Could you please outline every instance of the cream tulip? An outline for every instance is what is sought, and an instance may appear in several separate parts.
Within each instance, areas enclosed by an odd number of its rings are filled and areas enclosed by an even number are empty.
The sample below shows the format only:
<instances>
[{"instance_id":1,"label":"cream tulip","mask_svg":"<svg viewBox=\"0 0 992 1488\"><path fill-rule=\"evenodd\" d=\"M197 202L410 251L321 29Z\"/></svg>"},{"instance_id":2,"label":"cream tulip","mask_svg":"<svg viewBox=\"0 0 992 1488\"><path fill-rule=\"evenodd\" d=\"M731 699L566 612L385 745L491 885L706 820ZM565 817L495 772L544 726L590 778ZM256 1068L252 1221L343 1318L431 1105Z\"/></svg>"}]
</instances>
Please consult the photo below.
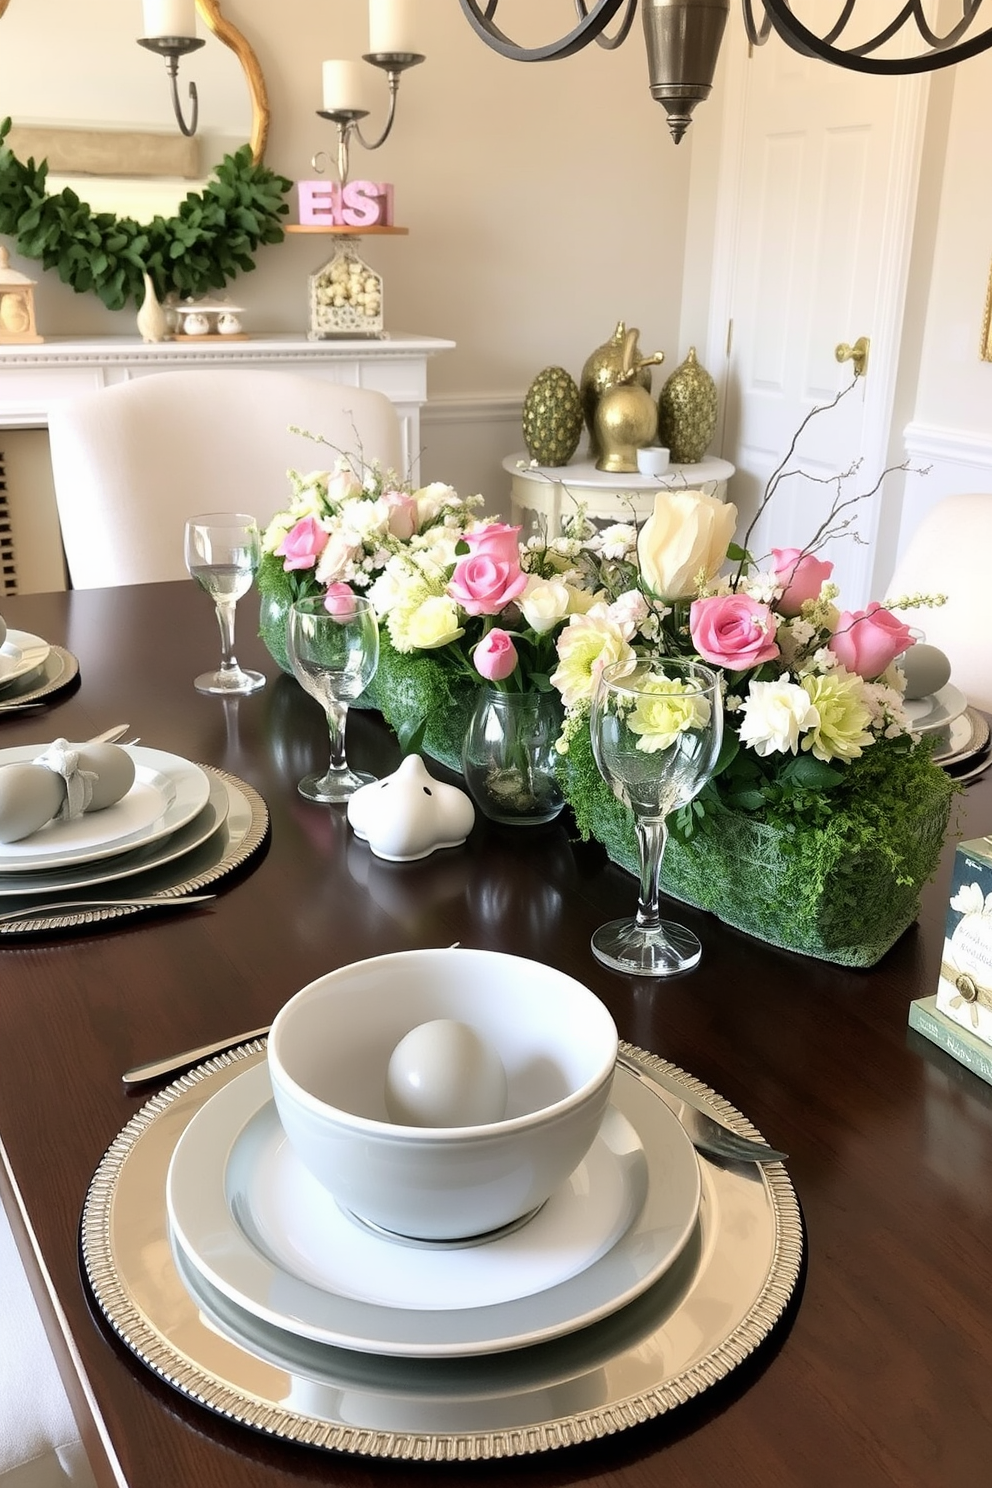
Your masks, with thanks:
<instances>
[{"instance_id":1,"label":"cream tulip","mask_svg":"<svg viewBox=\"0 0 992 1488\"><path fill-rule=\"evenodd\" d=\"M642 577L654 595L665 600L677 600L695 596L700 575L707 584L716 576L726 558L727 549L733 538L737 517L737 508L699 490L658 491L652 515L645 523L638 537L637 552Z\"/></svg>"}]
</instances>

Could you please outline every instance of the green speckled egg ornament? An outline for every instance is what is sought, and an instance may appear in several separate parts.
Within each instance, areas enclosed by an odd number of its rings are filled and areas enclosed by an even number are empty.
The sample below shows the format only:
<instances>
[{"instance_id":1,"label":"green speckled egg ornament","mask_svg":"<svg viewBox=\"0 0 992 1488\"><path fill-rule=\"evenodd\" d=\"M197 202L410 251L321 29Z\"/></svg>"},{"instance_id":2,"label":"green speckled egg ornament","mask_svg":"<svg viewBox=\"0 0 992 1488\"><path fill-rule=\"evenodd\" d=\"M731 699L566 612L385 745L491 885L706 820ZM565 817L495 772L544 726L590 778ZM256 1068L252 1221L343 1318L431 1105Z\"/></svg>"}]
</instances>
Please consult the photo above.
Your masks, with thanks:
<instances>
[{"instance_id":1,"label":"green speckled egg ornament","mask_svg":"<svg viewBox=\"0 0 992 1488\"><path fill-rule=\"evenodd\" d=\"M669 449L671 461L680 464L694 464L702 461L715 432L717 421L717 392L714 380L698 363L695 348L691 347L687 357L665 382L659 398L658 442Z\"/></svg>"},{"instance_id":2,"label":"green speckled egg ornament","mask_svg":"<svg viewBox=\"0 0 992 1488\"><path fill-rule=\"evenodd\" d=\"M583 412L578 385L565 369L553 365L539 373L530 386L524 400L522 422L524 439L530 457L543 466L562 466L567 464L577 448L583 427Z\"/></svg>"}]
</instances>

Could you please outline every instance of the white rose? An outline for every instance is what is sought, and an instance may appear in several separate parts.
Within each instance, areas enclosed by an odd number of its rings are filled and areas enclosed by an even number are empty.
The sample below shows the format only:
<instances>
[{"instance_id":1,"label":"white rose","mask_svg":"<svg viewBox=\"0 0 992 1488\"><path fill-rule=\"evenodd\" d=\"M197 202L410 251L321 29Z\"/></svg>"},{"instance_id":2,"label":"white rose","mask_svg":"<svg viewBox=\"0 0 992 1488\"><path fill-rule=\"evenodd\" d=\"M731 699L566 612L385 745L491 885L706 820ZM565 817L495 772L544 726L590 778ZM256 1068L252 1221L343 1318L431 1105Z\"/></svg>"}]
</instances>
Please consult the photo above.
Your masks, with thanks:
<instances>
[{"instance_id":1,"label":"white rose","mask_svg":"<svg viewBox=\"0 0 992 1488\"><path fill-rule=\"evenodd\" d=\"M653 593L666 600L687 598L695 594L699 575L707 582L714 578L723 563L736 526L737 509L701 492L676 490L657 492L653 512L642 528L638 538L637 551L642 576Z\"/></svg>"},{"instance_id":2,"label":"white rose","mask_svg":"<svg viewBox=\"0 0 992 1488\"><path fill-rule=\"evenodd\" d=\"M438 649L459 638L464 632L459 623L458 610L454 602L445 596L431 596L412 609L401 608L392 612L390 634L396 648L401 651Z\"/></svg>"},{"instance_id":3,"label":"white rose","mask_svg":"<svg viewBox=\"0 0 992 1488\"><path fill-rule=\"evenodd\" d=\"M433 482L413 493L413 498L417 505L418 527L422 528L429 522L434 521L442 510L453 502L458 502L457 492L451 486L441 482Z\"/></svg>"},{"instance_id":4,"label":"white rose","mask_svg":"<svg viewBox=\"0 0 992 1488\"><path fill-rule=\"evenodd\" d=\"M332 533L319 558L315 571L315 577L318 583L325 584L346 581L356 558L362 551L361 544L353 541L341 531Z\"/></svg>"},{"instance_id":5,"label":"white rose","mask_svg":"<svg viewBox=\"0 0 992 1488\"><path fill-rule=\"evenodd\" d=\"M327 479L327 494L329 501L336 504L361 494L362 487L354 472L349 465L339 462L335 471Z\"/></svg>"},{"instance_id":6,"label":"white rose","mask_svg":"<svg viewBox=\"0 0 992 1488\"><path fill-rule=\"evenodd\" d=\"M750 747L762 758L775 753L798 753L799 735L819 725L820 717L807 692L801 687L784 679L769 682L750 682L747 698L741 708L742 720L739 733L741 742Z\"/></svg>"},{"instance_id":7,"label":"white rose","mask_svg":"<svg viewBox=\"0 0 992 1488\"><path fill-rule=\"evenodd\" d=\"M550 631L569 613L570 595L566 584L555 580L548 580L532 575L527 581L527 585L516 601L528 624L537 634L544 634Z\"/></svg>"}]
</instances>

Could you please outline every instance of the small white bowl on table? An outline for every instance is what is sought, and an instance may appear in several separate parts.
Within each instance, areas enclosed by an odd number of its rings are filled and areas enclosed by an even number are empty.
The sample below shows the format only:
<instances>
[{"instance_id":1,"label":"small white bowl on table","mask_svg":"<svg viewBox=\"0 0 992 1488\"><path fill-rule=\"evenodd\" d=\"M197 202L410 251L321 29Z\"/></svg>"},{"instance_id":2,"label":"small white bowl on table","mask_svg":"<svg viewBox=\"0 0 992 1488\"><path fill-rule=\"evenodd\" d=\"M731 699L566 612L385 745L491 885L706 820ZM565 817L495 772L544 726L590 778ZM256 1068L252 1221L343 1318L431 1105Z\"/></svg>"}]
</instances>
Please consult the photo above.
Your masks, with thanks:
<instances>
[{"instance_id":1,"label":"small white bowl on table","mask_svg":"<svg viewBox=\"0 0 992 1488\"><path fill-rule=\"evenodd\" d=\"M268 1063L276 1107L288 1139L301 1161L342 1207L371 1224L398 1236L430 1241L469 1238L503 1228L538 1208L580 1163L596 1137L609 1103L618 1048L617 1030L606 1007L587 987L553 968L504 953L454 948L401 952L354 963L322 976L296 994L278 1013L268 1038ZM385 1101L386 1074L393 1049L413 1029L436 1018L463 1021L494 1046L507 1072L508 1098L505 1118L476 1126L418 1127L390 1122Z\"/></svg>"}]
</instances>

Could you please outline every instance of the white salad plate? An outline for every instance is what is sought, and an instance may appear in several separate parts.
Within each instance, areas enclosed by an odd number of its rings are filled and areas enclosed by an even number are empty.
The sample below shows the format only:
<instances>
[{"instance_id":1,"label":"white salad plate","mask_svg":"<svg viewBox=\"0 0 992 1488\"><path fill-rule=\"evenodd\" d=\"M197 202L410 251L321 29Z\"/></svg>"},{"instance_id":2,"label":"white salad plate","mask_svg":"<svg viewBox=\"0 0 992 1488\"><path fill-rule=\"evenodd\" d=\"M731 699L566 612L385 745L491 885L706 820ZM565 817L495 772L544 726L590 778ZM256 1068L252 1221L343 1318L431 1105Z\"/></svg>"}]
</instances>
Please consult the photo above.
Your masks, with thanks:
<instances>
[{"instance_id":1,"label":"white salad plate","mask_svg":"<svg viewBox=\"0 0 992 1488\"><path fill-rule=\"evenodd\" d=\"M19 842L0 844L0 874L45 871L100 860L162 839L186 824L205 807L211 789L207 775L200 767L177 756L141 746L128 747L136 765L135 784L119 802L101 811L86 814L67 822L53 821ZM33 761L44 751L44 744L0 750L0 766Z\"/></svg>"},{"instance_id":2,"label":"white salad plate","mask_svg":"<svg viewBox=\"0 0 992 1488\"><path fill-rule=\"evenodd\" d=\"M618 1063L611 1105L596 1141L573 1175L526 1225L481 1244L440 1247L404 1244L370 1231L338 1205L295 1157L276 1115L267 1066L261 1062L222 1087L193 1118L174 1149L165 1189L170 1235L177 1253L201 1278L248 1313L299 1337L362 1352L409 1357L455 1357L516 1349L569 1333L617 1311L652 1285L679 1256L697 1222L701 1186L698 1159L686 1134L657 1091Z\"/></svg>"},{"instance_id":3,"label":"white salad plate","mask_svg":"<svg viewBox=\"0 0 992 1488\"><path fill-rule=\"evenodd\" d=\"M929 733L945 727L963 714L968 706L967 698L957 687L950 683L931 695L916 699L904 701L904 709L915 733Z\"/></svg>"},{"instance_id":4,"label":"white salad plate","mask_svg":"<svg viewBox=\"0 0 992 1488\"><path fill-rule=\"evenodd\" d=\"M41 667L47 659L51 648L44 640L30 633L11 629L6 632L4 643L0 648L0 688L25 676Z\"/></svg>"},{"instance_id":5,"label":"white salad plate","mask_svg":"<svg viewBox=\"0 0 992 1488\"><path fill-rule=\"evenodd\" d=\"M0 874L0 900L13 897L90 887L129 877L172 862L195 849L215 834L226 821L230 810L230 793L221 778L209 777L209 795L206 805L186 824L165 837L147 845L113 857L38 873Z\"/></svg>"}]
</instances>

